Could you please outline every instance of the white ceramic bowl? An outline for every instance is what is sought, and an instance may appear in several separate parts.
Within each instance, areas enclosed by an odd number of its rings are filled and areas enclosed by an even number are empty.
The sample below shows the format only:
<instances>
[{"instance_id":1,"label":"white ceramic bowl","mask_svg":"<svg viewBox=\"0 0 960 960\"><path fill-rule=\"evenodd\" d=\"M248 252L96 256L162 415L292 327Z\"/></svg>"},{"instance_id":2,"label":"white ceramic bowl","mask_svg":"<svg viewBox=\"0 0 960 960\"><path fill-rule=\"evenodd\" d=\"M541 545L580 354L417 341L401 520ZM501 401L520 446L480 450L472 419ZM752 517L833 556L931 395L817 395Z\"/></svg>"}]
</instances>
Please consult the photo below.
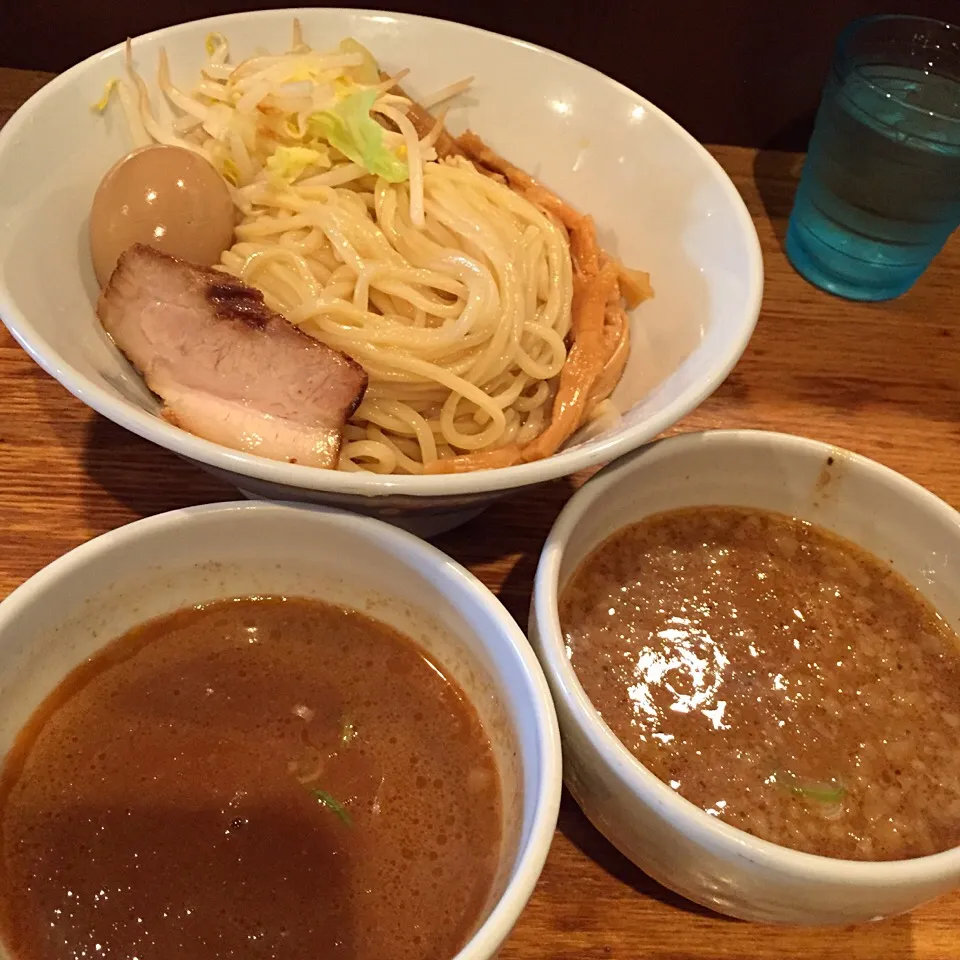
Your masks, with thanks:
<instances>
[{"instance_id":1,"label":"white ceramic bowl","mask_svg":"<svg viewBox=\"0 0 960 960\"><path fill-rule=\"evenodd\" d=\"M720 912L747 919L804 924L847 924L902 913L960 884L960 847L928 857L894 862L861 862L836 860L787 849L756 838L706 814L655 777L615 737L586 696L565 653L557 612L558 593L582 560L616 530L659 511L695 505L738 505L779 511L817 523L857 543L878 557L890 560L897 571L922 590L951 625L960 626L960 514L917 484L870 460L811 440L760 431L722 431L684 435L655 443L601 472L570 500L550 533L538 567L529 632L551 685L563 737L566 783L590 819L606 837L650 876L681 895Z\"/></svg>"},{"instance_id":2,"label":"white ceramic bowl","mask_svg":"<svg viewBox=\"0 0 960 960\"><path fill-rule=\"evenodd\" d=\"M363 611L413 637L458 682L477 709L493 745L502 781L504 831L498 871L484 917L456 960L490 960L520 915L541 871L556 825L561 783L559 738L554 711L543 675L520 629L495 597L467 571L418 538L373 519L310 507L255 503L230 503L180 510L134 523L85 543L39 572L0 604L0 756L4 756L26 719L63 676L108 641L147 619L196 603L232 596L280 594L318 598Z\"/></svg>"},{"instance_id":3,"label":"white ceramic bowl","mask_svg":"<svg viewBox=\"0 0 960 960\"><path fill-rule=\"evenodd\" d=\"M469 125L498 150L597 219L602 240L628 263L650 271L656 295L632 316L633 354L613 401L625 415L617 425L542 462L458 476L382 478L281 463L230 450L182 432L157 417L157 401L102 332L92 309L97 293L86 237L88 209L100 177L130 148L117 111L100 118L92 109L108 80L122 72L119 46L84 61L50 83L17 112L0 134L0 316L36 361L76 396L113 421L222 475L248 495L327 503L419 525L421 532L452 525L511 489L559 477L619 456L647 441L684 416L716 388L745 349L759 311L763 268L755 228L737 191L721 168L689 134L640 96L590 68L535 46L453 23L405 15L334 9L307 9L236 14L159 30L134 41L136 62L152 80L160 46L168 49L174 80L190 88L205 55L203 41L210 30L225 33L237 58L258 48L287 49L293 14L300 16L309 42L323 47L351 34L369 47L388 70L412 67L409 87L414 94L428 92L471 73L477 79L465 106L450 113L450 125L456 132Z\"/></svg>"}]
</instances>

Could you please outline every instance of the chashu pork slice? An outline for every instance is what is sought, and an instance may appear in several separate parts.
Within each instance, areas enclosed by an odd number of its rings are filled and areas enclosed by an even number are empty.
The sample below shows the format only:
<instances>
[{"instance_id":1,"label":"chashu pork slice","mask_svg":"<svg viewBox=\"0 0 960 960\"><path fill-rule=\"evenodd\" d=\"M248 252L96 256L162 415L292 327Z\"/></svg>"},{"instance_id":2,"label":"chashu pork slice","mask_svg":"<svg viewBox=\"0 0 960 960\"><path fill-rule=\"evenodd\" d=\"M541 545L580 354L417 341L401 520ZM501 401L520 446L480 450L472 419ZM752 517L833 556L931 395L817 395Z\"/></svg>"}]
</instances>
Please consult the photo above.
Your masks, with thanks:
<instances>
[{"instance_id":1,"label":"chashu pork slice","mask_svg":"<svg viewBox=\"0 0 960 960\"><path fill-rule=\"evenodd\" d=\"M148 387L164 401L163 417L183 429L224 446L279 460L329 468L337 465L344 424L362 400L368 379L363 368L349 357L309 337L266 307L261 293L227 274L192 265L138 243L123 254L98 302L97 313L107 333L144 378Z\"/></svg>"}]
</instances>

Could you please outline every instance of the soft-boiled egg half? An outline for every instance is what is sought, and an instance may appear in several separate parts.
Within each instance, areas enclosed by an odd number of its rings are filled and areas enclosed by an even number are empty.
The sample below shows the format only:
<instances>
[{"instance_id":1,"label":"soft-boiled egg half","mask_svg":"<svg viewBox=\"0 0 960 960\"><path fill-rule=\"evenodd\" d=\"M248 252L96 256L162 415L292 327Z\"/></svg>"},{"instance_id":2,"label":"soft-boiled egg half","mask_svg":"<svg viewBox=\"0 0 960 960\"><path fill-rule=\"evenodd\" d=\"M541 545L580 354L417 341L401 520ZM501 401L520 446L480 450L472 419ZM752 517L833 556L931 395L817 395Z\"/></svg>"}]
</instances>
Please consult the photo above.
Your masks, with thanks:
<instances>
[{"instance_id":1,"label":"soft-boiled egg half","mask_svg":"<svg viewBox=\"0 0 960 960\"><path fill-rule=\"evenodd\" d=\"M90 215L90 242L95 273L101 287L107 283L121 254L136 242L147 244L163 252L202 266L210 266L219 262L221 253L232 245L235 223L235 210L227 186L215 168L201 156L178 146L152 145L135 150L112 167L101 181L94 198Z\"/></svg>"}]
</instances>

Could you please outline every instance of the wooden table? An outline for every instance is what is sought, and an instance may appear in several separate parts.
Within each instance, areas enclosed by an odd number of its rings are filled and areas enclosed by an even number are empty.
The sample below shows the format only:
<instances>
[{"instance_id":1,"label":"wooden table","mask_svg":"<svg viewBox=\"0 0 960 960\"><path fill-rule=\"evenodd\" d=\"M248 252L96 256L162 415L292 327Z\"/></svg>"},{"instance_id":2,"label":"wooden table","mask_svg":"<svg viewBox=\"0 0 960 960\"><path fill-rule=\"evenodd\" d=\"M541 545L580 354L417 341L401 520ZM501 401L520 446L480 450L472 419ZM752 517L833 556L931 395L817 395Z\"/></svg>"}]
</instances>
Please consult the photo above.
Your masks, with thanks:
<instances>
[{"instance_id":1,"label":"wooden table","mask_svg":"<svg viewBox=\"0 0 960 960\"><path fill-rule=\"evenodd\" d=\"M788 265L781 246L801 156L719 146L714 152L745 198L759 231L766 267L766 293L758 329L743 359L717 393L670 432L727 427L754 427L799 433L846 447L889 464L960 508L960 241L956 238L910 294L892 303L862 306L830 297L806 284ZM910 915L872 925L830 931L767 927L722 919L684 901L654 883L610 847L565 796L555 840L539 886L503 954L503 960L640 960L719 960L723 958L802 958L806 960L943 960L960 957L960 894L947 897ZM134 519L191 504L236 498L233 489L93 413L39 370L4 331L0 335L0 530L0 592L4 595L58 555L96 535ZM557 512L579 480L561 480L494 506L482 519L437 540L440 547L468 566L495 591L523 625L539 548ZM0 69L0 124L48 75Z\"/></svg>"}]
</instances>

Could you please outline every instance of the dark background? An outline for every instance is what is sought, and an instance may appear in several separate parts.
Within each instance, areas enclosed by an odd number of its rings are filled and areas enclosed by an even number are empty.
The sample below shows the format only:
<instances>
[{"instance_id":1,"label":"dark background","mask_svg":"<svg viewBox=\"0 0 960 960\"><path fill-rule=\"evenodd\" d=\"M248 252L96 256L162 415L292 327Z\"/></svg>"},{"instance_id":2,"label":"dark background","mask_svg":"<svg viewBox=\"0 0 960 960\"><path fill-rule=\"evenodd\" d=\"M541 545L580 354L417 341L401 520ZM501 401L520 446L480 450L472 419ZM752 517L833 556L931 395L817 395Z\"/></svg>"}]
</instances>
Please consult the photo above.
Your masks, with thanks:
<instances>
[{"instance_id":1,"label":"dark background","mask_svg":"<svg viewBox=\"0 0 960 960\"><path fill-rule=\"evenodd\" d=\"M542 0L401 0L388 4L390 9L458 20L550 47L591 65L628 85L668 112L702 141L788 149L804 149L835 36L845 23L858 16L878 12L916 13L960 22L960 0L756 0L597 0L591 3ZM79 60L121 40L166 25L235 10L294 5L296 0L272 3L261 0L0 0L0 66L60 71Z\"/></svg>"}]
</instances>

